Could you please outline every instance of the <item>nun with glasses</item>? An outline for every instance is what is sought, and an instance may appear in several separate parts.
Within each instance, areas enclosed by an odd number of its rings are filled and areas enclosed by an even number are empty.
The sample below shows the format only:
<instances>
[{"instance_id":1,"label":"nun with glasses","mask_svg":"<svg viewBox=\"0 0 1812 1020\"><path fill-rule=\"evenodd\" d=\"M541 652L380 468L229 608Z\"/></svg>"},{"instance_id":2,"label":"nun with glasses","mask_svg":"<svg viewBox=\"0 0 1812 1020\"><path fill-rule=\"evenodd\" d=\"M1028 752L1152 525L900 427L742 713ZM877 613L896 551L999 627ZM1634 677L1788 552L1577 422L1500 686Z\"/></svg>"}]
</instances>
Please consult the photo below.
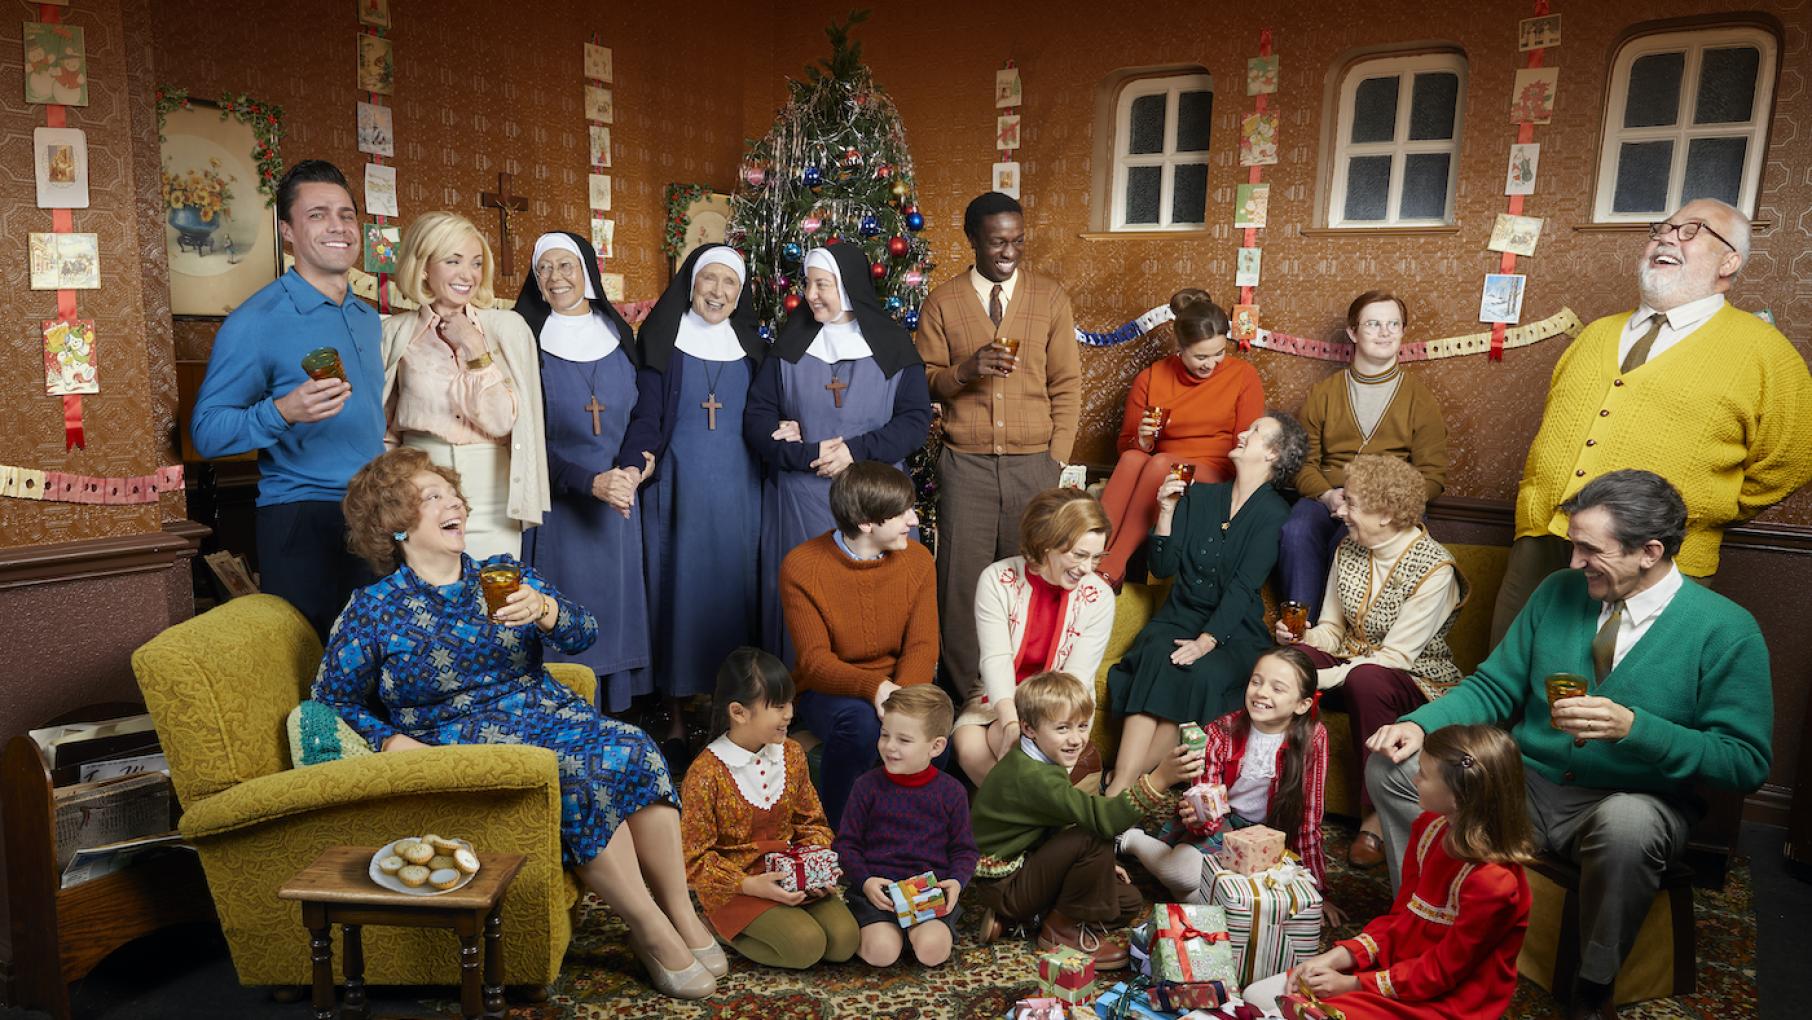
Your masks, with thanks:
<instances>
[{"instance_id":1,"label":"nun with glasses","mask_svg":"<svg viewBox=\"0 0 1812 1020\"><path fill-rule=\"evenodd\" d=\"M738 647L756 644L760 620L758 559L761 521L760 467L742 436L749 388L768 346L759 335L745 261L735 248L711 243L692 251L642 324L638 340L642 363L637 379L640 395L618 460L655 463L654 478L640 492L648 598L651 609L654 687L667 699L668 732L656 734L676 771L686 759L681 699L713 691L718 666Z\"/></svg>"},{"instance_id":2,"label":"nun with glasses","mask_svg":"<svg viewBox=\"0 0 1812 1020\"><path fill-rule=\"evenodd\" d=\"M744 437L766 468L761 533L762 645L790 664L794 660L778 597L778 573L783 558L795 545L835 529L828 499L831 480L856 461L875 460L903 468L906 458L925 443L932 416L925 370L909 333L884 310L871 281L869 263L859 244L835 243L811 251L804 260L804 304L787 319L750 391L743 424Z\"/></svg>"},{"instance_id":3,"label":"nun with glasses","mask_svg":"<svg viewBox=\"0 0 1812 1020\"><path fill-rule=\"evenodd\" d=\"M549 648L550 661L580 661L598 674L600 708L617 714L628 709L632 698L651 691L648 601L644 576L641 511L636 502L637 491L653 470L654 459L624 442L638 398L637 373L641 361L630 326L604 296L595 252L587 240L569 232L548 232L537 239L531 260L532 274L517 298L516 310L537 335L551 504L540 525L524 534L524 561L579 603L600 609L598 641L576 656L555 656Z\"/></svg>"}]
</instances>

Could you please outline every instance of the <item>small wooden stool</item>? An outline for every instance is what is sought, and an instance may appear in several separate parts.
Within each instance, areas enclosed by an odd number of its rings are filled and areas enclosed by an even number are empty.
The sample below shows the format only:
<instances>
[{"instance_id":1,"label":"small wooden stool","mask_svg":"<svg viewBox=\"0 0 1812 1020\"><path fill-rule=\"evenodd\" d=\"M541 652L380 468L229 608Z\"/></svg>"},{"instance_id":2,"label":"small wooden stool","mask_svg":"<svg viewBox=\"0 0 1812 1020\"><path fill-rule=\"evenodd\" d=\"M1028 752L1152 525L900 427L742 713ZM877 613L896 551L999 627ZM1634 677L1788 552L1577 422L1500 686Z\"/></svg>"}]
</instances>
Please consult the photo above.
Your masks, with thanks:
<instances>
[{"instance_id":1,"label":"small wooden stool","mask_svg":"<svg viewBox=\"0 0 1812 1020\"><path fill-rule=\"evenodd\" d=\"M461 1011L466 1020L504 1016L501 905L509 885L526 858L517 854L480 855L481 868L465 887L429 897L391 891L375 884L368 873L375 847L332 847L286 882L278 891L278 898L301 901L304 925L310 930L313 971L313 1001L315 1020L334 1020L335 998L332 968L331 925L343 925L346 989L344 1015L352 1020L367 1019L361 925L451 928L460 940ZM484 980L481 999L479 975L479 935L485 940Z\"/></svg>"}]
</instances>

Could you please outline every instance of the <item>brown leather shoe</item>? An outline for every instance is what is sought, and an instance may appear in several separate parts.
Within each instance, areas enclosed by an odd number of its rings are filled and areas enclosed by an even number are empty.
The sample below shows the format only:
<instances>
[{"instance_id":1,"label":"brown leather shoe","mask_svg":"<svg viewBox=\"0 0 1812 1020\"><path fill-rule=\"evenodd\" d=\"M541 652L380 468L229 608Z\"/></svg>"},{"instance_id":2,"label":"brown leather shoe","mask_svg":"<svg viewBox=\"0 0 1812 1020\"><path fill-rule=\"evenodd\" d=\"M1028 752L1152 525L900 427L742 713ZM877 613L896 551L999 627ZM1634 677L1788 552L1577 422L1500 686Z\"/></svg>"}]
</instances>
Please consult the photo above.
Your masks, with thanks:
<instances>
[{"instance_id":1,"label":"brown leather shoe","mask_svg":"<svg viewBox=\"0 0 1812 1020\"><path fill-rule=\"evenodd\" d=\"M986 945L1005 936L1006 928L993 908L984 908L980 915L978 937L978 944Z\"/></svg>"},{"instance_id":2,"label":"brown leather shoe","mask_svg":"<svg viewBox=\"0 0 1812 1020\"><path fill-rule=\"evenodd\" d=\"M1080 783L1084 778L1102 772L1103 762L1099 748L1091 740L1086 745L1076 763L1069 772L1069 778L1072 785Z\"/></svg>"},{"instance_id":3,"label":"brown leather shoe","mask_svg":"<svg viewBox=\"0 0 1812 1020\"><path fill-rule=\"evenodd\" d=\"M1379 835L1362 829L1350 844L1347 856L1348 863L1356 868L1369 869L1383 864L1385 859L1384 845Z\"/></svg>"},{"instance_id":4,"label":"brown leather shoe","mask_svg":"<svg viewBox=\"0 0 1812 1020\"><path fill-rule=\"evenodd\" d=\"M1130 947L1124 935L1109 934L1101 925L1075 922L1053 910L1045 919L1035 940L1036 950L1041 952L1065 946L1090 955L1098 971L1125 969L1130 963Z\"/></svg>"}]
</instances>

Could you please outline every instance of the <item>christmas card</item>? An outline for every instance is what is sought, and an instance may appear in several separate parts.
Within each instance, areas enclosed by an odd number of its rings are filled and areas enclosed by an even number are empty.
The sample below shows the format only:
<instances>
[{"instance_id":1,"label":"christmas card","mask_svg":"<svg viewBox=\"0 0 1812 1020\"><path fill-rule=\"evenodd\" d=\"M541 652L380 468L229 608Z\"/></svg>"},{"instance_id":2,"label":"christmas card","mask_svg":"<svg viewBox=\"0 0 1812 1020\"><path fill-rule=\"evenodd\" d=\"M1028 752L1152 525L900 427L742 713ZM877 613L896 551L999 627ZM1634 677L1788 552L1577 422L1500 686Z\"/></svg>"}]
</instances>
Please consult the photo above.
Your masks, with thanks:
<instances>
[{"instance_id":1,"label":"christmas card","mask_svg":"<svg viewBox=\"0 0 1812 1020\"><path fill-rule=\"evenodd\" d=\"M1247 63L1246 94L1250 96L1277 93L1279 65L1279 58L1275 55L1249 58Z\"/></svg>"},{"instance_id":2,"label":"christmas card","mask_svg":"<svg viewBox=\"0 0 1812 1020\"><path fill-rule=\"evenodd\" d=\"M98 247L98 235L94 233L65 233L31 232L29 236L30 287L34 290L98 289L100 285Z\"/></svg>"},{"instance_id":3,"label":"christmas card","mask_svg":"<svg viewBox=\"0 0 1812 1020\"><path fill-rule=\"evenodd\" d=\"M997 150L1011 150L1020 148L1020 123L1021 119L1019 115L1004 115L997 117L997 135L996 144Z\"/></svg>"},{"instance_id":4,"label":"christmas card","mask_svg":"<svg viewBox=\"0 0 1812 1020\"><path fill-rule=\"evenodd\" d=\"M24 22L23 28L24 72L24 99L27 104L57 104L69 106L87 106L89 101L83 28L62 23Z\"/></svg>"},{"instance_id":5,"label":"christmas card","mask_svg":"<svg viewBox=\"0 0 1812 1020\"><path fill-rule=\"evenodd\" d=\"M382 156L394 156L393 114L390 107L360 101L357 105L357 144L360 152Z\"/></svg>"},{"instance_id":6,"label":"christmas card","mask_svg":"<svg viewBox=\"0 0 1812 1020\"><path fill-rule=\"evenodd\" d=\"M589 125L590 160L593 167L608 168L612 166L612 161L610 148L611 132L609 126Z\"/></svg>"},{"instance_id":7,"label":"christmas card","mask_svg":"<svg viewBox=\"0 0 1812 1020\"><path fill-rule=\"evenodd\" d=\"M584 96L585 119L602 124L613 123L614 109L612 90L598 86L586 85Z\"/></svg>"},{"instance_id":8,"label":"christmas card","mask_svg":"<svg viewBox=\"0 0 1812 1020\"><path fill-rule=\"evenodd\" d=\"M392 273L396 270L400 240L400 227L368 223L364 225L364 271L368 273Z\"/></svg>"},{"instance_id":9,"label":"christmas card","mask_svg":"<svg viewBox=\"0 0 1812 1020\"><path fill-rule=\"evenodd\" d=\"M1232 310L1230 338L1236 341L1249 341L1256 339L1259 319L1259 309L1258 305L1236 304Z\"/></svg>"},{"instance_id":10,"label":"christmas card","mask_svg":"<svg viewBox=\"0 0 1812 1020\"><path fill-rule=\"evenodd\" d=\"M1524 69L1516 71L1510 119L1513 124L1527 122L1540 125L1549 124L1552 120L1556 98L1559 68Z\"/></svg>"},{"instance_id":11,"label":"christmas card","mask_svg":"<svg viewBox=\"0 0 1812 1020\"><path fill-rule=\"evenodd\" d=\"M1538 168L1540 145L1536 143L1512 144L1506 179L1505 195L1529 195L1534 193Z\"/></svg>"},{"instance_id":12,"label":"christmas card","mask_svg":"<svg viewBox=\"0 0 1812 1020\"><path fill-rule=\"evenodd\" d=\"M1561 42L1561 14L1519 20L1519 52L1558 46Z\"/></svg>"},{"instance_id":13,"label":"christmas card","mask_svg":"<svg viewBox=\"0 0 1812 1020\"><path fill-rule=\"evenodd\" d=\"M1254 247L1243 247L1237 250L1236 287L1255 287L1259 285L1262 256L1262 249Z\"/></svg>"},{"instance_id":14,"label":"christmas card","mask_svg":"<svg viewBox=\"0 0 1812 1020\"><path fill-rule=\"evenodd\" d=\"M584 77L606 83L614 82L612 49L587 43L584 47Z\"/></svg>"},{"instance_id":15,"label":"christmas card","mask_svg":"<svg viewBox=\"0 0 1812 1020\"><path fill-rule=\"evenodd\" d=\"M1021 176L1019 162L992 163L991 189L1016 199L1020 197Z\"/></svg>"},{"instance_id":16,"label":"christmas card","mask_svg":"<svg viewBox=\"0 0 1812 1020\"><path fill-rule=\"evenodd\" d=\"M996 108L1009 108L1021 105L1022 97L1022 85L1018 68L1007 68L996 71L995 95Z\"/></svg>"},{"instance_id":17,"label":"christmas card","mask_svg":"<svg viewBox=\"0 0 1812 1020\"><path fill-rule=\"evenodd\" d=\"M359 0L359 20L363 24L378 28L390 28L389 0Z\"/></svg>"},{"instance_id":18,"label":"christmas card","mask_svg":"<svg viewBox=\"0 0 1812 1020\"><path fill-rule=\"evenodd\" d=\"M1498 213L1492 235L1487 245L1488 250L1524 256L1533 255L1543 224L1543 218Z\"/></svg>"},{"instance_id":19,"label":"christmas card","mask_svg":"<svg viewBox=\"0 0 1812 1020\"><path fill-rule=\"evenodd\" d=\"M37 199L38 208L87 208L89 204L87 151L84 132L76 129L34 128L33 138Z\"/></svg>"},{"instance_id":20,"label":"christmas card","mask_svg":"<svg viewBox=\"0 0 1812 1020\"><path fill-rule=\"evenodd\" d=\"M99 393L94 325L92 320L50 320L42 322L46 393L51 396Z\"/></svg>"},{"instance_id":21,"label":"christmas card","mask_svg":"<svg viewBox=\"0 0 1812 1020\"><path fill-rule=\"evenodd\" d=\"M359 53L357 87L359 91L385 95L392 94L394 81L394 61L390 40L378 36L361 33L357 36Z\"/></svg>"},{"instance_id":22,"label":"christmas card","mask_svg":"<svg viewBox=\"0 0 1812 1020\"><path fill-rule=\"evenodd\" d=\"M607 175L593 173L588 176L589 192L589 207L594 210L607 211L611 209L611 178Z\"/></svg>"},{"instance_id":23,"label":"christmas card","mask_svg":"<svg viewBox=\"0 0 1812 1020\"><path fill-rule=\"evenodd\" d=\"M1277 163L1278 118L1274 112L1256 112L1242 120L1240 144L1240 166L1271 165Z\"/></svg>"},{"instance_id":24,"label":"christmas card","mask_svg":"<svg viewBox=\"0 0 1812 1020\"><path fill-rule=\"evenodd\" d=\"M367 164L365 168L365 203L368 214L394 217L399 215L397 195L396 168L391 165Z\"/></svg>"},{"instance_id":25,"label":"christmas card","mask_svg":"<svg viewBox=\"0 0 1812 1020\"><path fill-rule=\"evenodd\" d=\"M1235 228L1266 228L1268 213L1269 184L1241 184L1237 186L1234 222Z\"/></svg>"},{"instance_id":26,"label":"christmas card","mask_svg":"<svg viewBox=\"0 0 1812 1020\"><path fill-rule=\"evenodd\" d=\"M1485 279L1478 318L1481 322L1514 324L1518 321L1524 294L1525 276L1517 274L1488 274Z\"/></svg>"},{"instance_id":27,"label":"christmas card","mask_svg":"<svg viewBox=\"0 0 1812 1020\"><path fill-rule=\"evenodd\" d=\"M607 259L614 257L614 237L615 221L604 217L601 213L592 212L592 243L598 257Z\"/></svg>"}]
</instances>

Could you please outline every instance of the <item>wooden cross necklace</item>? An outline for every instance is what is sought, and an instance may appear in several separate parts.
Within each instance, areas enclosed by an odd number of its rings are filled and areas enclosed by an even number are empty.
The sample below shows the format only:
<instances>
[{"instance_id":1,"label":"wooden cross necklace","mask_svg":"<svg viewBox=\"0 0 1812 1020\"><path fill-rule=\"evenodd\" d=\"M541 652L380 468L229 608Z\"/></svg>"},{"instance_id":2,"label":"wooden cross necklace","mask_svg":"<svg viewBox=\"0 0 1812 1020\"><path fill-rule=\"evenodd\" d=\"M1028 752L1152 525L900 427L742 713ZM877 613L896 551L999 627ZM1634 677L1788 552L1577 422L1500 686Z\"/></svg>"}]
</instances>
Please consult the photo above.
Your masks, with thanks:
<instances>
[{"instance_id":1,"label":"wooden cross necklace","mask_svg":"<svg viewBox=\"0 0 1812 1020\"><path fill-rule=\"evenodd\" d=\"M839 362L831 366L832 380L823 387L832 392L835 408L843 408L844 391L849 387L849 383L838 377L838 368L845 362Z\"/></svg>"},{"instance_id":2,"label":"wooden cross necklace","mask_svg":"<svg viewBox=\"0 0 1812 1020\"><path fill-rule=\"evenodd\" d=\"M587 382L590 393L589 403L582 408L591 415L594 436L601 436L601 414L607 407L596 398L596 381L599 368L605 359L601 358L591 364L587 376Z\"/></svg>"},{"instance_id":3,"label":"wooden cross necklace","mask_svg":"<svg viewBox=\"0 0 1812 1020\"><path fill-rule=\"evenodd\" d=\"M707 399L699 405L708 412L708 430L715 431L717 427L716 418L717 411L724 406L717 399L715 395L717 381L721 376L724 362L715 363L718 369L714 374L710 370L711 362L703 362L706 366L708 395Z\"/></svg>"}]
</instances>

